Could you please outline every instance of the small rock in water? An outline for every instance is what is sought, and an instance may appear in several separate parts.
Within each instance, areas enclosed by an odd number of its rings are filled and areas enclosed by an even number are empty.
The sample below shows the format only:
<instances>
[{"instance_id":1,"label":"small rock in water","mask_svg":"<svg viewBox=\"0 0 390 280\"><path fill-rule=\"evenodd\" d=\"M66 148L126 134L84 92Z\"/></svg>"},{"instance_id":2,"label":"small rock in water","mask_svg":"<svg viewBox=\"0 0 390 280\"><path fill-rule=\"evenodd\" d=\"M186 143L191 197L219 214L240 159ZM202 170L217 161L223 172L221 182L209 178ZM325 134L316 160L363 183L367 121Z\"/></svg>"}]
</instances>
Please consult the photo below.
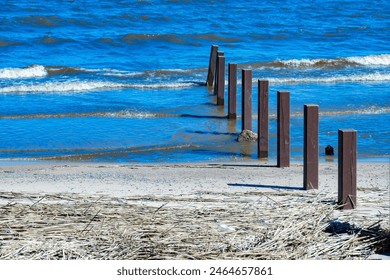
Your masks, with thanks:
<instances>
[{"instance_id":1,"label":"small rock in water","mask_svg":"<svg viewBox=\"0 0 390 280\"><path fill-rule=\"evenodd\" d=\"M240 142L256 142L258 138L258 134L250 130L243 130L238 137L237 141Z\"/></svg>"},{"instance_id":2,"label":"small rock in water","mask_svg":"<svg viewBox=\"0 0 390 280\"><path fill-rule=\"evenodd\" d=\"M328 145L325 149L325 155L330 156L334 156L334 148L330 145Z\"/></svg>"}]
</instances>

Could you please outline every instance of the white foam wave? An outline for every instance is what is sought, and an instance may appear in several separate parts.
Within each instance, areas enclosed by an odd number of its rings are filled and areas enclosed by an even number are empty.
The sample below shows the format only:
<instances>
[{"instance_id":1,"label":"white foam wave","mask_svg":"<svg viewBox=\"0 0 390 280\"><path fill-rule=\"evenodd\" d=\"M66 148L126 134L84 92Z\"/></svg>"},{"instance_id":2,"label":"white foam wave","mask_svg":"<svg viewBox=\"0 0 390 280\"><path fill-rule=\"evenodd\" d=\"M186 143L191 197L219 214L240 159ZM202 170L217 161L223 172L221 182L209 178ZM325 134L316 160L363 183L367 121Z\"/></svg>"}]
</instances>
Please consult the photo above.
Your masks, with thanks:
<instances>
[{"instance_id":1,"label":"white foam wave","mask_svg":"<svg viewBox=\"0 0 390 280\"><path fill-rule=\"evenodd\" d=\"M105 71L103 73L104 76L123 77L131 77L140 76L144 74L144 72L132 72L121 70L111 69L105 68L101 70Z\"/></svg>"},{"instance_id":2,"label":"white foam wave","mask_svg":"<svg viewBox=\"0 0 390 280\"><path fill-rule=\"evenodd\" d=\"M325 59L326 58L306 59L300 59L280 60L276 60L275 65L277 66L281 66L297 68L314 67L336 67L352 65L371 66L390 66L390 54L382 54L380 55L356 56L343 58Z\"/></svg>"},{"instance_id":3,"label":"white foam wave","mask_svg":"<svg viewBox=\"0 0 390 280\"><path fill-rule=\"evenodd\" d=\"M110 88L118 88L126 86L122 84L102 82L95 81L89 82L71 81L69 82L51 82L36 84L29 84L10 86L0 88L0 93L24 93L47 92L80 92L96 90L100 90Z\"/></svg>"},{"instance_id":4,"label":"white foam wave","mask_svg":"<svg viewBox=\"0 0 390 280\"><path fill-rule=\"evenodd\" d=\"M173 89L178 88L176 89L183 88L187 88L197 86L199 85L199 83L191 82L173 82L171 83L166 83L146 84L137 84L129 85L129 87L141 89L165 89L163 88L169 89Z\"/></svg>"},{"instance_id":5,"label":"white foam wave","mask_svg":"<svg viewBox=\"0 0 390 280\"><path fill-rule=\"evenodd\" d=\"M321 61L321 59L291 59L289 60L277 60L276 63L279 64L286 66L298 68L299 67L309 67L313 66Z\"/></svg>"},{"instance_id":6,"label":"white foam wave","mask_svg":"<svg viewBox=\"0 0 390 280\"><path fill-rule=\"evenodd\" d=\"M125 77L147 77L168 76L178 74L190 73L190 70L186 69L169 69L151 70L147 70L142 72L138 71L129 71L104 68L103 70L102 68L103 74L104 76Z\"/></svg>"},{"instance_id":7,"label":"white foam wave","mask_svg":"<svg viewBox=\"0 0 390 280\"><path fill-rule=\"evenodd\" d=\"M327 116L331 116L350 115L375 115L386 114L390 113L390 107L385 107L369 106L371 107L357 109L353 110L343 110L327 111L321 112L321 115Z\"/></svg>"},{"instance_id":8,"label":"white foam wave","mask_svg":"<svg viewBox=\"0 0 390 280\"><path fill-rule=\"evenodd\" d=\"M358 57L358 56L346 58L348 61L359 64L369 66L390 66L390 54L384 54L380 55L373 55Z\"/></svg>"},{"instance_id":9,"label":"white foam wave","mask_svg":"<svg viewBox=\"0 0 390 280\"><path fill-rule=\"evenodd\" d=\"M44 66L40 65L35 65L25 68L8 68L0 69L0 78L3 79L16 79L29 78L40 77L44 77L48 74Z\"/></svg>"},{"instance_id":10,"label":"white foam wave","mask_svg":"<svg viewBox=\"0 0 390 280\"><path fill-rule=\"evenodd\" d=\"M153 118L157 116L156 114L150 112L138 111L124 110L119 112L105 113L106 118L107 117L124 118L136 118L140 119L147 118Z\"/></svg>"},{"instance_id":11,"label":"white foam wave","mask_svg":"<svg viewBox=\"0 0 390 280\"><path fill-rule=\"evenodd\" d=\"M369 73L369 74L337 76L325 77L320 77L298 78L270 78L266 79L273 83L278 84L293 84L316 83L336 83L359 82L390 82L390 74L376 73ZM256 83L258 79L253 79L253 83Z\"/></svg>"},{"instance_id":12,"label":"white foam wave","mask_svg":"<svg viewBox=\"0 0 390 280\"><path fill-rule=\"evenodd\" d=\"M197 86L198 84L192 82L184 83L168 83L146 84L130 84L109 82L97 81L70 81L66 82L51 82L32 84L28 84L8 86L0 88L0 93L32 93L41 92L39 93L47 92L51 93L58 92L84 92L100 90L115 89L131 88L142 89L160 89L169 88L173 89L178 88L183 88Z\"/></svg>"}]
</instances>

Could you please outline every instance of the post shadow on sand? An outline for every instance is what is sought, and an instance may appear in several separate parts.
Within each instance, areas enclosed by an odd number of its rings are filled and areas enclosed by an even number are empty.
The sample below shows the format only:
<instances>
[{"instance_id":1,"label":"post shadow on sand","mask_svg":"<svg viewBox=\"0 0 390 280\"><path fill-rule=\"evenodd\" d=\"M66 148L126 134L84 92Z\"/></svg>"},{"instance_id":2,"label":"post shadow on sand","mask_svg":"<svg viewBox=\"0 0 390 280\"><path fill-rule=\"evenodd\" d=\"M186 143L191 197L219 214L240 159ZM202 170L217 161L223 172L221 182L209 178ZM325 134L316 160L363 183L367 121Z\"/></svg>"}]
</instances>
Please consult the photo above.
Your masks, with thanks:
<instances>
[{"instance_id":1,"label":"post shadow on sand","mask_svg":"<svg viewBox=\"0 0 390 280\"><path fill-rule=\"evenodd\" d=\"M290 190L295 190L304 191L304 188L302 187L281 186L270 185L252 184L233 183L229 183L226 185L233 187L249 187L254 188L271 189Z\"/></svg>"},{"instance_id":2,"label":"post shadow on sand","mask_svg":"<svg viewBox=\"0 0 390 280\"><path fill-rule=\"evenodd\" d=\"M250 165L246 164L208 164L208 166L223 167L242 167L255 168L259 167L260 168L277 168L277 167L276 163L275 165L255 164Z\"/></svg>"}]
</instances>

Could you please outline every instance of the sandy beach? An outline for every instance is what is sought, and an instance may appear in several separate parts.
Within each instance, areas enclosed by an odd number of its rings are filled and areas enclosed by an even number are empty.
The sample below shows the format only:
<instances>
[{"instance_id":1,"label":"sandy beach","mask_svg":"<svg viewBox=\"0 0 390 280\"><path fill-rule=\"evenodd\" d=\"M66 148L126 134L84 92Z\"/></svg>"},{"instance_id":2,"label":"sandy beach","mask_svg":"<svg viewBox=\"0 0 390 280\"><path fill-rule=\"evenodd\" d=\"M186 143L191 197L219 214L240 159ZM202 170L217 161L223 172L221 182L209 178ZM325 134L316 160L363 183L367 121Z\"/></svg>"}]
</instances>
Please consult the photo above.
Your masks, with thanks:
<instances>
[{"instance_id":1,"label":"sandy beach","mask_svg":"<svg viewBox=\"0 0 390 280\"><path fill-rule=\"evenodd\" d=\"M295 162L288 168L277 168L273 163L254 161L212 162L184 164L137 164L27 163L3 163L0 167L0 259L246 259L360 259L375 258L375 253L388 253L389 241L384 238L389 229L389 203L390 165L386 163L357 162L357 210L337 210L337 161L320 163L319 190L303 191L302 186L303 165Z\"/></svg>"}]
</instances>

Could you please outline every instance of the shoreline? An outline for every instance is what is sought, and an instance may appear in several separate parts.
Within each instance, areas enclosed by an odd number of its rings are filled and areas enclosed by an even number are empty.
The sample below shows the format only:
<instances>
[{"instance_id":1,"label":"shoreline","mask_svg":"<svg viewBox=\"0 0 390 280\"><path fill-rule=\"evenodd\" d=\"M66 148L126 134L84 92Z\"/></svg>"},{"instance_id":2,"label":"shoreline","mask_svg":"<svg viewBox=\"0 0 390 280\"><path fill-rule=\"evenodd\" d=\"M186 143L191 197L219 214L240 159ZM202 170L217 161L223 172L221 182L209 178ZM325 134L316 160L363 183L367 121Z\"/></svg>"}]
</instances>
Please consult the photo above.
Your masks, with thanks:
<instances>
[{"instance_id":1,"label":"shoreline","mask_svg":"<svg viewBox=\"0 0 390 280\"><path fill-rule=\"evenodd\" d=\"M236 157L229 159L224 158L187 161L170 161L162 162L164 161L137 162L115 161L88 161L66 160L48 160L36 158L29 158L21 159L17 158L13 159L12 158L0 159L0 166L24 165L45 164L81 164L79 165L88 164L113 165L161 165L180 164L225 163L243 162L252 163L268 163L272 164L276 163L276 158L260 159L253 156L245 156L241 157ZM358 163L390 163L390 155L381 155L383 156L361 157L356 158ZM338 156L331 156L319 155L319 163L338 163ZM303 159L290 158L290 164L303 164Z\"/></svg>"},{"instance_id":2,"label":"shoreline","mask_svg":"<svg viewBox=\"0 0 390 280\"><path fill-rule=\"evenodd\" d=\"M118 163L96 162L74 162L28 161L9 162L0 164L0 172L2 179L1 190L6 186L24 191L34 190L29 187L40 184L42 188L35 191L70 191L65 186L78 180L84 184L94 183L95 190L104 190L106 186L118 183L131 187L136 184L141 184L147 192L147 183L163 186L166 184L172 188L177 187L178 191L183 187L181 177L187 181L186 185L189 190L196 191L199 185L219 185L229 186L242 184L256 188L256 185L269 185L270 189L278 187L296 189L302 188L303 174L303 162L291 162L290 168L276 168L276 162L256 160L237 160L235 161L209 161L185 163ZM390 162L372 161L357 161L357 188L377 184L379 189L386 189L390 183ZM338 161L319 161L319 191L337 191ZM107 193L122 195L121 193L114 193L118 190L107 189ZM72 188L76 192L83 191L83 187L79 190ZM52 187L47 188L50 182ZM90 174L83 177L82 174Z\"/></svg>"}]
</instances>

